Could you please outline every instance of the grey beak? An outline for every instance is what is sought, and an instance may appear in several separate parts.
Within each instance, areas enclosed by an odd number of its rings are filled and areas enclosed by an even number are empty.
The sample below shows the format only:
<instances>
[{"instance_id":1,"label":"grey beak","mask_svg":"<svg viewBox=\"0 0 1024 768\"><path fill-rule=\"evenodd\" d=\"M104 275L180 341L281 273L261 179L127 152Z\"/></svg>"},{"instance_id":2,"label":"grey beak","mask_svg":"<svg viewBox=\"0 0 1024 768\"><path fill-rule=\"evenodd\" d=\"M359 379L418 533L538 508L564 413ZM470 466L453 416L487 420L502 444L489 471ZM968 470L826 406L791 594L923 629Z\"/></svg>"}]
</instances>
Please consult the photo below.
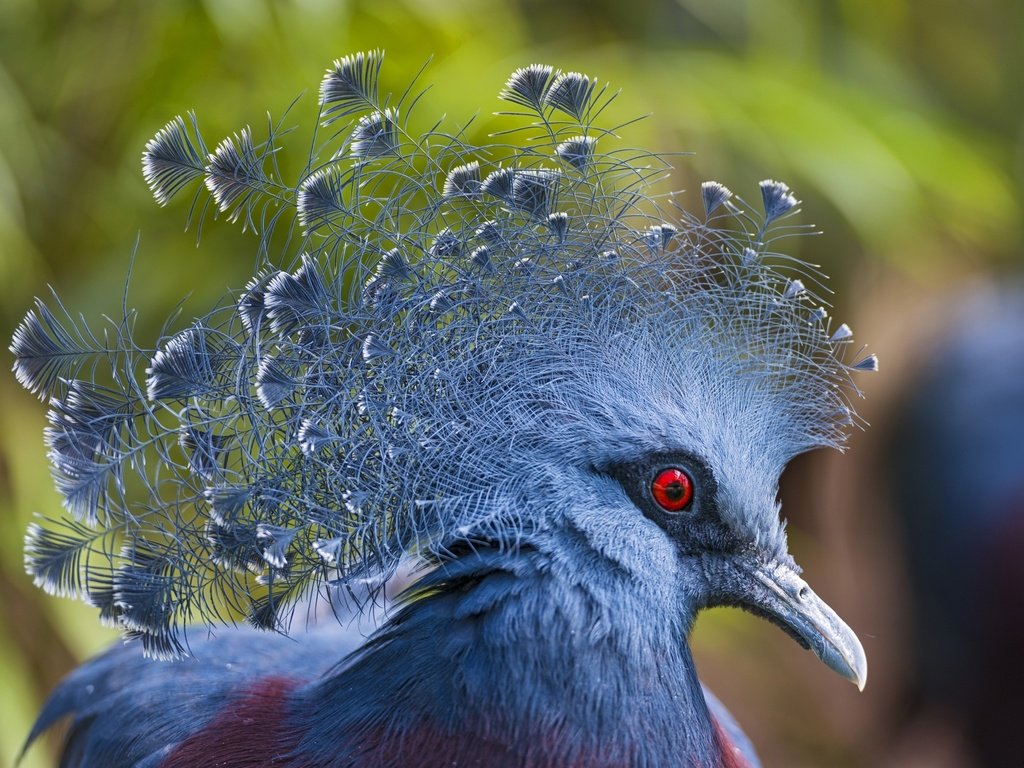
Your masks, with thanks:
<instances>
[{"instance_id":1,"label":"grey beak","mask_svg":"<svg viewBox=\"0 0 1024 768\"><path fill-rule=\"evenodd\" d=\"M804 580L790 567L777 563L758 564L750 566L749 575L756 585L745 601L751 609L777 623L813 652L831 669L863 690L867 677L867 661L863 647L856 635L834 610L813 592Z\"/></svg>"}]
</instances>

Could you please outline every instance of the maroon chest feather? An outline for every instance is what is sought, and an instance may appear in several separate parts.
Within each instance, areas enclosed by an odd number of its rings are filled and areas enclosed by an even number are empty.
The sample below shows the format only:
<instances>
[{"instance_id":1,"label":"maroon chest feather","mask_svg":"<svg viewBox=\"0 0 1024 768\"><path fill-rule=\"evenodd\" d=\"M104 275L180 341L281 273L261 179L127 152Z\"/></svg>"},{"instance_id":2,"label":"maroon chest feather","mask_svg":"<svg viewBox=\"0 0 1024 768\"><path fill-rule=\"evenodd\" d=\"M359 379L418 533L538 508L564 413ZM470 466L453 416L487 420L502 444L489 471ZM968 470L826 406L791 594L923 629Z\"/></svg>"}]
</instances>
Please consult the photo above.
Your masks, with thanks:
<instances>
[{"instance_id":1,"label":"maroon chest feather","mask_svg":"<svg viewBox=\"0 0 1024 768\"><path fill-rule=\"evenodd\" d=\"M199 765L214 768L260 768L264 766L280 766L284 768L310 768L297 751L302 734L291 725L288 715L288 695L300 683L284 678L267 678L250 687L198 732L184 741L160 764L160 768L194 768ZM611 760L608 754L579 754L567 759L558 747L561 735L535 740L533 750L512 752L499 742L480 737L480 730L469 729L476 737L459 739L426 724L397 734L381 730L364 733L356 743L348 742L341 733L325 734L325 738L338 740L338 754L347 753L351 766L458 766L462 768L629 768L629 761ZM750 764L722 726L714 720L715 733L722 755L721 764L699 768L749 768Z\"/></svg>"},{"instance_id":2,"label":"maroon chest feather","mask_svg":"<svg viewBox=\"0 0 1024 768\"><path fill-rule=\"evenodd\" d=\"M722 755L722 761L721 768L750 768L750 764L740 748L732 741L725 728L713 716L712 718L716 739L719 745Z\"/></svg>"},{"instance_id":3,"label":"maroon chest feather","mask_svg":"<svg viewBox=\"0 0 1024 768\"><path fill-rule=\"evenodd\" d=\"M285 757L297 746L297 735L287 727L287 695L298 683L284 678L266 678L248 689L201 730L180 744L161 764L160 768L195 768L200 765L221 768L258 768L262 766L291 765Z\"/></svg>"}]
</instances>

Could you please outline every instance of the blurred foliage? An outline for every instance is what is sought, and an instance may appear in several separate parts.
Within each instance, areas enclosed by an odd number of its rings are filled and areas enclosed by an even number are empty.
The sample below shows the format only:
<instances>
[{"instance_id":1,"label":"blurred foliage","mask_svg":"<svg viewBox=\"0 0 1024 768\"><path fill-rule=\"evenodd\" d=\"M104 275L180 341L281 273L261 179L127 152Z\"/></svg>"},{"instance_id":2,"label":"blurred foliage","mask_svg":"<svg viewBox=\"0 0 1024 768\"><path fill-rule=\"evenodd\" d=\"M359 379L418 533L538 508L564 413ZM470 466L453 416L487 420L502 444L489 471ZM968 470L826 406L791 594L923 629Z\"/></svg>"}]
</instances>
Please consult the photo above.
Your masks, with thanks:
<instances>
[{"instance_id":1,"label":"blurred foliage","mask_svg":"<svg viewBox=\"0 0 1024 768\"><path fill-rule=\"evenodd\" d=\"M832 273L848 316L873 288L895 282L919 292L946 290L975 273L1012 271L1021 265L1024 92L1018 87L1024 70L1024 5L1004 0L760 0L409 0L166 0L156 4L108 0L6 0L0 6L0 283L6 288L0 323L8 336L32 300L53 284L69 307L91 318L120 311L135 236L142 238L127 295L128 305L141 307L139 337L152 340L182 297L192 293L184 308L205 306L248 277L255 240L233 227L208 221L198 250L195 232L183 233L186 205L159 211L142 182L138 158L146 141L174 115L195 108L206 136L215 140L250 122L260 135L268 105L278 118L305 87L293 120L310 122L320 75L333 58L379 46L387 51L383 83L399 92L432 56L424 82L435 84L416 108L425 126L443 112L457 126L474 117L470 137L480 142L495 127L496 93L513 68L535 61L587 72L623 90L607 118L613 125L643 114L651 117L622 129L624 143L666 152L697 151L674 159L673 189L692 189L711 177L748 196L761 177L783 178L805 200L804 217L827 233L798 243L802 256ZM20 539L31 514L57 510L40 437L44 409L8 377L0 382L0 528L0 576L4 597L0 639L0 765L10 764L45 692L72 664L110 640L88 608L45 597L22 573ZM815 699L758 723L759 708L786 701L787 680L772 654L749 653L752 638L761 643L760 628L723 612L697 629L712 671L733 653L754 705L732 705L746 688L724 698L739 714L770 765L875 765L883 747L815 710ZM896 300L879 327L884 335L901 320ZM26 768L49 764L43 747L24 760ZM793 547L812 554L816 545L796 533ZM793 668L815 664L802 655ZM301 155L304 133L292 145Z\"/></svg>"}]
</instances>

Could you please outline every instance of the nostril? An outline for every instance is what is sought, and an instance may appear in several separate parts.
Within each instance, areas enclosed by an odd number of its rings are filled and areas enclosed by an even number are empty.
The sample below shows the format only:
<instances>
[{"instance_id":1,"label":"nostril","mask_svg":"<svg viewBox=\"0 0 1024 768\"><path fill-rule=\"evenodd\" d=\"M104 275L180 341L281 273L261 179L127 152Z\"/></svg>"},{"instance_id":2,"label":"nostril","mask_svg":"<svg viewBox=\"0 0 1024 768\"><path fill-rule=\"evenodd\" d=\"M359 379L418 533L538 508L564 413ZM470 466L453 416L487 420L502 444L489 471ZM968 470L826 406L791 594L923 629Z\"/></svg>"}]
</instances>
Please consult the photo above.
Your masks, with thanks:
<instances>
[{"instance_id":1,"label":"nostril","mask_svg":"<svg viewBox=\"0 0 1024 768\"><path fill-rule=\"evenodd\" d=\"M806 601L810 594L810 590L806 585L800 588L797 596L800 601Z\"/></svg>"}]
</instances>

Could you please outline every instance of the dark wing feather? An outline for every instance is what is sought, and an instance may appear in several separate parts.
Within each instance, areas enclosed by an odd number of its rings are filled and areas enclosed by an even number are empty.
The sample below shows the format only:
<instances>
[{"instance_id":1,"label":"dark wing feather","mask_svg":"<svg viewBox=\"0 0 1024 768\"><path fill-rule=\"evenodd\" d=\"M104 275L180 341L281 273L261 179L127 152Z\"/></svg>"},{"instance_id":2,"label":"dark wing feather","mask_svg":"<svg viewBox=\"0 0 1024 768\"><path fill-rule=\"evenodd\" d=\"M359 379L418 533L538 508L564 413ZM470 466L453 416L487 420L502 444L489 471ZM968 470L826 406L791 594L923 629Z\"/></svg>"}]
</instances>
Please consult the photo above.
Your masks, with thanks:
<instances>
[{"instance_id":1,"label":"dark wing feather","mask_svg":"<svg viewBox=\"0 0 1024 768\"><path fill-rule=\"evenodd\" d=\"M192 657L174 661L158 661L144 657L140 643L117 646L73 671L62 681L48 699L27 740L26 749L47 730L69 718L59 768L149 768L159 765L183 743L217 718L241 696L268 678L291 679L298 685L320 676L338 659L364 642L357 628L343 630L330 621L325 628L300 635L297 639L245 628L223 630L218 636L190 642Z\"/></svg>"}]
</instances>

